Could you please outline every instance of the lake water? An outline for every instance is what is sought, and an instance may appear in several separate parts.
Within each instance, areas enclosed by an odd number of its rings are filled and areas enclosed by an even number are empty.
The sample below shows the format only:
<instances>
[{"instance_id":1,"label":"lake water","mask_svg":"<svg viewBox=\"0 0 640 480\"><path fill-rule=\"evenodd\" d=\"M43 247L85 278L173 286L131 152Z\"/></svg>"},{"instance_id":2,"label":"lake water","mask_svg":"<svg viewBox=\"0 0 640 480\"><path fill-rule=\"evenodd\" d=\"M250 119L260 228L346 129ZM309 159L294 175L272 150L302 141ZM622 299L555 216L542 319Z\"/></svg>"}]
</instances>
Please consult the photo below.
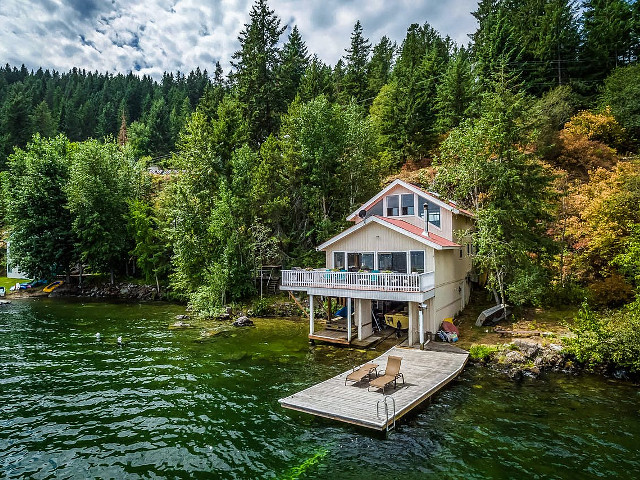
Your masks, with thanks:
<instances>
[{"instance_id":1,"label":"lake water","mask_svg":"<svg viewBox=\"0 0 640 480\"><path fill-rule=\"evenodd\" d=\"M256 326L213 337L202 337L203 326L192 330L168 330L181 307L163 304L127 305L47 300L19 301L0 307L0 478L153 478L400 479L449 478L453 479L632 478L640 474L640 390L632 385L589 376L552 375L515 384L501 375L473 365L430 403L403 420L389 437L280 408L278 399L379 355L375 352L308 345L306 340L307 322L284 319L256 319ZM124 346L117 346L117 336L123 336Z\"/></svg>"}]
</instances>

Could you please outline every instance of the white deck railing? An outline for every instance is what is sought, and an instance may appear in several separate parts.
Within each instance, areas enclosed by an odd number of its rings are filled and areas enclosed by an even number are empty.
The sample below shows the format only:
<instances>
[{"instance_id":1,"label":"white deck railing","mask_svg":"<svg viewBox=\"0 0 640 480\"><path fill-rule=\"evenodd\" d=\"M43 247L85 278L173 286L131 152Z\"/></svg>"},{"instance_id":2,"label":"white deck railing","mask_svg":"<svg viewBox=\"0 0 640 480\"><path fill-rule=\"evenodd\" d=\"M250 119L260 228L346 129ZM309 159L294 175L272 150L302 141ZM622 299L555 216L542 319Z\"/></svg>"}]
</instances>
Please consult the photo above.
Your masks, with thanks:
<instances>
[{"instance_id":1,"label":"white deck railing","mask_svg":"<svg viewBox=\"0 0 640 480\"><path fill-rule=\"evenodd\" d=\"M434 272L419 274L355 272L331 271L323 270L281 270L281 286L286 290L288 286L293 288L308 287L336 289L367 290L401 292L425 292L434 288Z\"/></svg>"}]
</instances>

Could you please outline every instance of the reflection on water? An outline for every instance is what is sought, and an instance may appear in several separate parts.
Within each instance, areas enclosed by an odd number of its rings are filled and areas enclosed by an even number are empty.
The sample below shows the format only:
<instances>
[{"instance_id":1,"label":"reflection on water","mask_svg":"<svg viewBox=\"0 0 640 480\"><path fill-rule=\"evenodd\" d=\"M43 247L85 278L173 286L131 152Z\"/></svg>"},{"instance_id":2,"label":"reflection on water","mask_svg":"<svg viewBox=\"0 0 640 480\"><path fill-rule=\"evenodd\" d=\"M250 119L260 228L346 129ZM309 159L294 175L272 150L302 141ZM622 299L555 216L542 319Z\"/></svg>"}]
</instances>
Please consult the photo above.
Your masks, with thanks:
<instances>
[{"instance_id":1,"label":"reflection on water","mask_svg":"<svg viewBox=\"0 0 640 480\"><path fill-rule=\"evenodd\" d=\"M0 311L0 477L73 478L201 477L206 478L403 478L602 478L627 477L640 469L640 391L633 386L590 377L555 376L514 384L500 375L470 366L460 379L402 423L387 439L377 434L282 409L276 400L378 355L374 352L307 345L306 322L281 319L256 320L256 328L240 329L201 340L201 329L173 330L166 328L183 309L166 304L124 305L37 300L12 303ZM117 336L123 336L124 346L117 345Z\"/></svg>"}]
</instances>

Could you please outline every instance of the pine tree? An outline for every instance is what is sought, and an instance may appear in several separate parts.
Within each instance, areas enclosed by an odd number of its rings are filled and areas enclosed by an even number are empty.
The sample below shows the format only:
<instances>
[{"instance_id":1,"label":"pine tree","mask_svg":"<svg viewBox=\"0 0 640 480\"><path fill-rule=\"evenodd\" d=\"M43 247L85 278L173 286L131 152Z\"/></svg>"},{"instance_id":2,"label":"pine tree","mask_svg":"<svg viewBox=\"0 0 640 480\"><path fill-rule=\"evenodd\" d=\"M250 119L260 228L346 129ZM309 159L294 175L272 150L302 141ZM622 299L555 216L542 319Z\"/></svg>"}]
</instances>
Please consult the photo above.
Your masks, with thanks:
<instances>
[{"instance_id":1,"label":"pine tree","mask_svg":"<svg viewBox=\"0 0 640 480\"><path fill-rule=\"evenodd\" d=\"M458 126L464 118L469 117L472 102L474 98L474 88L470 62L468 56L468 52L464 49L460 49L455 54L450 61L445 70L441 82L437 88L436 104L437 114L437 130L441 133L445 133L451 129Z\"/></svg>"},{"instance_id":2,"label":"pine tree","mask_svg":"<svg viewBox=\"0 0 640 480\"><path fill-rule=\"evenodd\" d=\"M298 91L300 97L302 101L308 101L322 94L329 98L333 98L333 91L332 72L330 67L325 65L315 54L309 64L301 81Z\"/></svg>"},{"instance_id":3,"label":"pine tree","mask_svg":"<svg viewBox=\"0 0 640 480\"><path fill-rule=\"evenodd\" d=\"M345 62L344 89L345 101L352 97L358 102L363 102L369 98L369 94L367 82L367 67L371 50L371 45L368 39L363 36L363 29L359 20L355 23L351 38L350 48L346 49Z\"/></svg>"},{"instance_id":4,"label":"pine tree","mask_svg":"<svg viewBox=\"0 0 640 480\"><path fill-rule=\"evenodd\" d=\"M632 61L632 45L638 41L632 38L633 26L632 22L633 18L631 8L628 2L624 0L586 0L583 4L582 28L583 42L581 57L584 66L583 75L587 81L591 81L590 91L595 91L593 82L602 81L615 67L624 65Z\"/></svg>"},{"instance_id":5,"label":"pine tree","mask_svg":"<svg viewBox=\"0 0 640 480\"><path fill-rule=\"evenodd\" d=\"M388 37L383 36L378 44L373 47L371 60L367 67L368 97L375 97L383 86L389 82L391 76L393 64L393 60L396 48L396 44L390 41Z\"/></svg>"},{"instance_id":6,"label":"pine tree","mask_svg":"<svg viewBox=\"0 0 640 480\"><path fill-rule=\"evenodd\" d=\"M35 133L39 133L42 137L47 138L54 137L57 132L57 124L47 104L43 99L34 109L31 118L32 131Z\"/></svg>"},{"instance_id":7,"label":"pine tree","mask_svg":"<svg viewBox=\"0 0 640 480\"><path fill-rule=\"evenodd\" d=\"M276 73L278 69L280 56L277 46L280 36L286 28L280 26L280 20L268 6L266 0L256 0L250 12L250 23L246 24L239 36L240 49L233 54L235 72L231 75L237 85L238 97L244 106L245 116L251 130L251 141L256 146L260 145L271 133L277 130L279 123L279 114L283 113L277 108L281 105L280 93L276 81Z\"/></svg>"},{"instance_id":8,"label":"pine tree","mask_svg":"<svg viewBox=\"0 0 640 480\"><path fill-rule=\"evenodd\" d=\"M306 70L309 64L309 57L307 48L298 30L297 26L294 26L281 52L281 56L280 67L278 71L278 81L285 108L294 99Z\"/></svg>"}]
</instances>

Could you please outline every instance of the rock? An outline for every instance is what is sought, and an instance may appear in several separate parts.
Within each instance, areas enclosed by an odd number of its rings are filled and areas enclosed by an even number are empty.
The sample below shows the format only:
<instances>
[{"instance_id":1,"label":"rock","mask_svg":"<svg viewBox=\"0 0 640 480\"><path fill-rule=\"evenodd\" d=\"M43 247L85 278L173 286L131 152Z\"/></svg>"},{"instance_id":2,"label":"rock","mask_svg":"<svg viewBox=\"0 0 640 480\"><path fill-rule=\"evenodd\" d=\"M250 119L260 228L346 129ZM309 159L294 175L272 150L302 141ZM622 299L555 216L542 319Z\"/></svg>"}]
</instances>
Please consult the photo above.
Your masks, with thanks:
<instances>
[{"instance_id":1,"label":"rock","mask_svg":"<svg viewBox=\"0 0 640 480\"><path fill-rule=\"evenodd\" d=\"M180 321L177 321L168 328L172 329L191 328L192 326L191 324Z\"/></svg>"},{"instance_id":2,"label":"rock","mask_svg":"<svg viewBox=\"0 0 640 480\"><path fill-rule=\"evenodd\" d=\"M525 356L529 358L533 358L537 354L540 349L540 345L536 341L528 339L515 339L513 342L514 345L518 347L519 351Z\"/></svg>"},{"instance_id":3,"label":"rock","mask_svg":"<svg viewBox=\"0 0 640 480\"><path fill-rule=\"evenodd\" d=\"M563 349L562 345L556 344L549 344L547 348L552 351L560 353Z\"/></svg>"},{"instance_id":4,"label":"rock","mask_svg":"<svg viewBox=\"0 0 640 480\"><path fill-rule=\"evenodd\" d=\"M190 317L189 315L179 314L180 315L176 315L175 318L177 320L186 320L190 319Z\"/></svg>"},{"instance_id":5,"label":"rock","mask_svg":"<svg viewBox=\"0 0 640 480\"><path fill-rule=\"evenodd\" d=\"M506 354L504 358L506 363L509 364L521 364L526 362L526 360L525 356L521 353L517 351L511 351Z\"/></svg>"},{"instance_id":6,"label":"rock","mask_svg":"<svg viewBox=\"0 0 640 480\"><path fill-rule=\"evenodd\" d=\"M255 324L246 316L242 316L235 320L232 325L235 327L241 327L252 326Z\"/></svg>"}]
</instances>

